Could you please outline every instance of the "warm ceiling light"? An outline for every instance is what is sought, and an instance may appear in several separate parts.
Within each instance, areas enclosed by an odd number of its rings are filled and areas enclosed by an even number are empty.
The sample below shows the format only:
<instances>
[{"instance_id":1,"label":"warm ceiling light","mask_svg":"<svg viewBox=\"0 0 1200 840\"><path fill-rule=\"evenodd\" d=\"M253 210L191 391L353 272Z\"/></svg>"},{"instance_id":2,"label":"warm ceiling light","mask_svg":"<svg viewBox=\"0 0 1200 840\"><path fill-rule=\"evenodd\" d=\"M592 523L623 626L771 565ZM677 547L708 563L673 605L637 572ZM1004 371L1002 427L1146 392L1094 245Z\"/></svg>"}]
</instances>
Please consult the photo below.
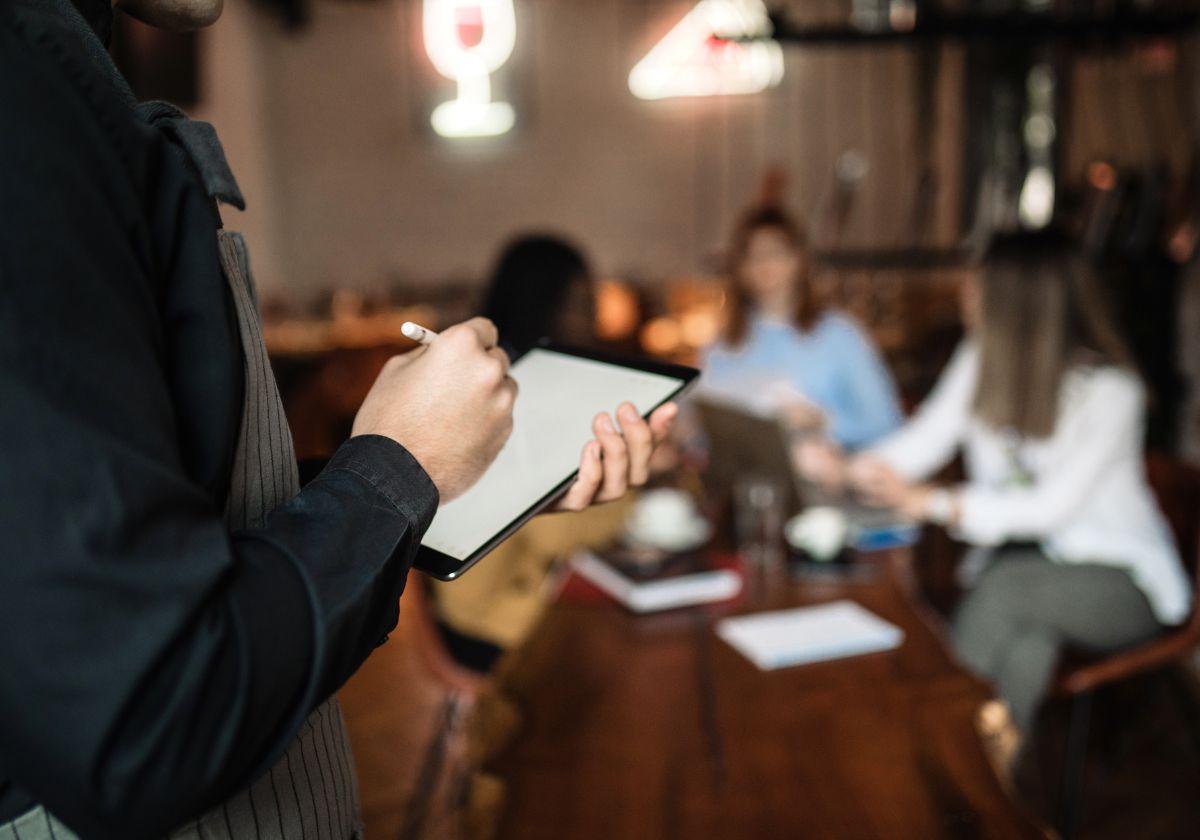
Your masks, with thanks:
<instances>
[{"instance_id":1,"label":"warm ceiling light","mask_svg":"<svg viewBox=\"0 0 1200 840\"><path fill-rule=\"evenodd\" d=\"M652 99L757 93L780 83L785 69L780 44L770 40L771 26L766 8L761 0L702 0L635 65L629 76L629 88L640 99ZM763 39L750 42L730 40L742 37Z\"/></svg>"},{"instance_id":2,"label":"warm ceiling light","mask_svg":"<svg viewBox=\"0 0 1200 840\"><path fill-rule=\"evenodd\" d=\"M650 353L658 355L667 355L674 351L680 346L682 337L679 324L673 318L662 316L649 321L643 328L641 334L641 342L643 349Z\"/></svg>"},{"instance_id":3,"label":"warm ceiling light","mask_svg":"<svg viewBox=\"0 0 1200 840\"><path fill-rule=\"evenodd\" d=\"M1102 191L1109 191L1116 187L1116 172L1113 166L1106 162L1098 161L1090 164L1087 169L1087 177L1090 184L1096 189Z\"/></svg>"},{"instance_id":4,"label":"warm ceiling light","mask_svg":"<svg viewBox=\"0 0 1200 840\"><path fill-rule=\"evenodd\" d=\"M720 330L721 320L717 310L709 307L696 307L684 313L680 318L680 325L681 337L684 343L693 348L703 348L715 341Z\"/></svg>"},{"instance_id":5,"label":"warm ceiling light","mask_svg":"<svg viewBox=\"0 0 1200 840\"><path fill-rule=\"evenodd\" d=\"M1055 187L1053 175L1049 168L1044 166L1035 166L1028 171L1018 199L1018 215L1025 228L1035 230L1045 228L1052 220L1055 201Z\"/></svg>"},{"instance_id":6,"label":"warm ceiling light","mask_svg":"<svg viewBox=\"0 0 1200 840\"><path fill-rule=\"evenodd\" d=\"M618 280L605 280L598 283L596 297L596 331L599 338L608 341L618 341L629 337L636 331L640 316L640 305L636 292L626 284Z\"/></svg>"}]
</instances>

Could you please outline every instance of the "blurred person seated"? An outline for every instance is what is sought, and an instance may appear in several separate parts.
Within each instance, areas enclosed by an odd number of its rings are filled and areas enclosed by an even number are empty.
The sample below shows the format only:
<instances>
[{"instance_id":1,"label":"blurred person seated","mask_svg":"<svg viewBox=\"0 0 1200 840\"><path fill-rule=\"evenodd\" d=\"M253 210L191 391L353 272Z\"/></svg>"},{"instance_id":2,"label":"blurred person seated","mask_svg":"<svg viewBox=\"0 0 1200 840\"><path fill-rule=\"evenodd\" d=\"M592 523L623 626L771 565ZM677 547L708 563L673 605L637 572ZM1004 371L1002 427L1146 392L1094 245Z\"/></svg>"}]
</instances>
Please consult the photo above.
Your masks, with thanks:
<instances>
[{"instance_id":1,"label":"blurred person seated","mask_svg":"<svg viewBox=\"0 0 1200 840\"><path fill-rule=\"evenodd\" d=\"M552 591L552 574L561 558L582 547L599 548L621 534L632 499L580 513L537 517L497 549L487 563L480 563L467 575L449 584L434 582L432 587L440 631L451 654L460 663L478 672L489 672L502 654L520 644L535 625ZM514 359L545 339L576 346L596 345L593 276L586 258L577 247L555 235L526 235L513 240L501 254L484 297L483 313L496 323L504 347ZM636 411L627 403L612 417L597 418L600 446L624 424L623 412L632 412L630 419L636 419ZM648 477L644 469L628 477L630 486L641 486Z\"/></svg>"},{"instance_id":2,"label":"blurred person seated","mask_svg":"<svg viewBox=\"0 0 1200 840\"><path fill-rule=\"evenodd\" d=\"M726 295L727 318L723 338L703 353L703 392L742 404L758 414L777 414L794 430L823 430L838 446L854 450L875 442L900 424L902 417L895 385L881 358L862 328L848 314L820 306L812 287L806 233L797 221L777 206L752 208L739 223L732 240Z\"/></svg>"},{"instance_id":3,"label":"blurred person seated","mask_svg":"<svg viewBox=\"0 0 1200 840\"><path fill-rule=\"evenodd\" d=\"M500 255L484 295L481 314L495 322L501 334L501 343L514 359L518 357L545 339L574 346L592 346L596 344L594 280L588 261L580 249L565 239L551 234L532 234L518 237L509 242Z\"/></svg>"},{"instance_id":4,"label":"blurred person seated","mask_svg":"<svg viewBox=\"0 0 1200 840\"><path fill-rule=\"evenodd\" d=\"M849 462L842 477L833 459L807 458L811 473L833 484L843 479L873 502L897 508L916 521L942 525L973 547L962 576L974 582L952 620L951 641L962 663L994 684L1001 700L981 709L980 723L991 758L1005 777L1047 691L1064 649L1103 655L1144 641L1186 618L1190 604L1189 586L1168 525L1146 481L1143 457L1146 394L1091 271L1072 255L1068 241L1054 233L1022 233L997 237L987 254L982 279L965 284L961 302L968 334L927 400L905 427ZM955 488L924 483L962 449L968 480Z\"/></svg>"}]
</instances>

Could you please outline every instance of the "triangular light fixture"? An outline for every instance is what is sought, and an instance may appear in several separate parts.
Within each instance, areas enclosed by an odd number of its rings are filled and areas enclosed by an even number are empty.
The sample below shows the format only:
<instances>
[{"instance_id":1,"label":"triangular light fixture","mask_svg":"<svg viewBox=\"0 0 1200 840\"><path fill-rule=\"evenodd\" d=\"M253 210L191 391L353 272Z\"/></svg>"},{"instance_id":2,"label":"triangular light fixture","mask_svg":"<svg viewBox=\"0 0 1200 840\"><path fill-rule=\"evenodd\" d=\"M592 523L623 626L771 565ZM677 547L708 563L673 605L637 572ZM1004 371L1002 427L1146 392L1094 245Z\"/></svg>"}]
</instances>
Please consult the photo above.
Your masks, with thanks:
<instances>
[{"instance_id":1,"label":"triangular light fixture","mask_svg":"<svg viewBox=\"0 0 1200 840\"><path fill-rule=\"evenodd\" d=\"M702 0L634 66L628 78L631 93L642 99L748 94L756 93L778 84L784 75L783 51L778 43L769 39L772 29L767 10L762 0ZM745 37L763 39L750 42L741 42L727 39Z\"/></svg>"}]
</instances>

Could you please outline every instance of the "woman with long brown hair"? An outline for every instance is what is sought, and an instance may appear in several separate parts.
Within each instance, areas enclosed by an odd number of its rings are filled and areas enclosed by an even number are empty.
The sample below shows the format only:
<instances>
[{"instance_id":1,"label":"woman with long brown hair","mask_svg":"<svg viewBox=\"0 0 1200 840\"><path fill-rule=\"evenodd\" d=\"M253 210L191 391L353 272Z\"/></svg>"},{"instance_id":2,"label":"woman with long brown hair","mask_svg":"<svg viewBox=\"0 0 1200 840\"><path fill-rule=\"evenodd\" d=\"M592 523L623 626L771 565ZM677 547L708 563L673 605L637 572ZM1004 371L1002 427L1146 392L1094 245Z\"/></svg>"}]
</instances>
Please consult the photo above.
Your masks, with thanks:
<instances>
[{"instance_id":1,"label":"woman with long brown hair","mask_svg":"<svg viewBox=\"0 0 1200 840\"><path fill-rule=\"evenodd\" d=\"M803 228L783 210L769 205L749 211L738 226L732 241L725 307L727 316L723 338L704 356L705 385L711 392L749 403L751 408L779 413L802 426L820 426L839 445L854 449L871 443L900 425L901 416L896 391L888 371L862 329L847 315L821 306L812 289L807 241Z\"/></svg>"},{"instance_id":2,"label":"woman with long brown hair","mask_svg":"<svg viewBox=\"0 0 1200 840\"><path fill-rule=\"evenodd\" d=\"M981 281L968 284L962 302L969 335L910 424L849 464L850 482L877 502L897 507L916 520L941 524L972 545L979 574L951 626L953 644L962 662L994 683L1003 702L987 709L990 733L1003 735L1002 765L1011 763L1021 733L1029 731L1064 647L1106 653L1141 641L1184 619L1190 606L1189 588L1168 527L1146 482L1142 457L1146 395L1091 272L1073 257L1068 241L1050 232L998 236L988 252ZM962 485L941 488L925 482L961 449L968 475Z\"/></svg>"}]
</instances>

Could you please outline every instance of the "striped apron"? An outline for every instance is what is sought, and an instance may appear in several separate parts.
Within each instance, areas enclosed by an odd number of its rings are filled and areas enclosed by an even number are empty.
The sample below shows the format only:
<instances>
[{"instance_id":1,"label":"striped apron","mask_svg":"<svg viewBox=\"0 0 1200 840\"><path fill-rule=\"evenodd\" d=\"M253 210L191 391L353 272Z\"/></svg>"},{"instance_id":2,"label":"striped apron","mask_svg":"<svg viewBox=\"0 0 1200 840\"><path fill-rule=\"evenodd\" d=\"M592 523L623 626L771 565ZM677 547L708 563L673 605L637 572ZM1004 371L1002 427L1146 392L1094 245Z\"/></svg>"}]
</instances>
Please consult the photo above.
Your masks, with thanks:
<instances>
[{"instance_id":1,"label":"striped apron","mask_svg":"<svg viewBox=\"0 0 1200 840\"><path fill-rule=\"evenodd\" d=\"M332 697L311 714L282 758L249 788L170 834L170 840L362 840L357 785L347 732L337 699ZM241 234L221 230L219 237L221 264L236 306L245 367L245 396L240 433L230 483L225 518L232 531L260 525L271 511L295 497L300 487L290 432L264 345L246 247ZM0 827L0 840L78 840L76 835L40 806Z\"/></svg>"}]
</instances>

